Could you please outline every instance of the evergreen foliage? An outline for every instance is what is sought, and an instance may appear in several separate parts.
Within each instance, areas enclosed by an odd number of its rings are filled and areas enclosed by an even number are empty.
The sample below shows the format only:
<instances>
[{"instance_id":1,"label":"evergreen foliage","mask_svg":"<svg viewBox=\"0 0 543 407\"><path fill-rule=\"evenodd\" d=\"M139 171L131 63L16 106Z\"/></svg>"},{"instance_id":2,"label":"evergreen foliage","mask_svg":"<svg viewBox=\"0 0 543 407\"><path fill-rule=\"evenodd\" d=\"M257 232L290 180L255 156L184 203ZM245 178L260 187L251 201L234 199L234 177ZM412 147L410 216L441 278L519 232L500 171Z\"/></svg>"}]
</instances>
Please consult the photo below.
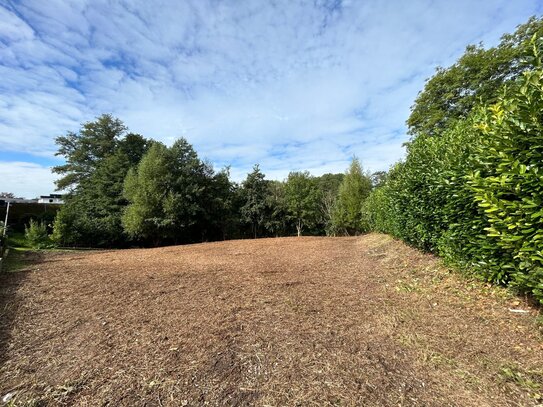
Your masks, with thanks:
<instances>
[{"instance_id":1,"label":"evergreen foliage","mask_svg":"<svg viewBox=\"0 0 543 407\"><path fill-rule=\"evenodd\" d=\"M25 238L26 242L31 248L36 249L40 249L49 248L53 246L53 244L49 236L47 225L43 222L38 222L32 219L31 219L29 223L25 228Z\"/></svg>"},{"instance_id":2,"label":"evergreen foliage","mask_svg":"<svg viewBox=\"0 0 543 407\"><path fill-rule=\"evenodd\" d=\"M136 168L130 170L125 180L124 195L129 203L123 214L122 220L125 230L130 237L150 241L157 245L166 239L183 242L191 240L194 235L193 227L200 220L208 222L202 222L201 226L209 222L207 209L213 208L214 200L208 200L207 191L213 182L223 178L213 178L213 170L206 164L201 161L192 147L185 139L179 139L169 148L161 143L153 143ZM205 235L206 230L200 226L200 232Z\"/></svg>"},{"instance_id":3,"label":"evergreen foliage","mask_svg":"<svg viewBox=\"0 0 543 407\"><path fill-rule=\"evenodd\" d=\"M268 186L268 194L266 200L266 206L268 210L268 215L264 224L265 229L269 235L275 237L288 235L290 231L290 222L285 194L285 183L278 181L269 181Z\"/></svg>"},{"instance_id":4,"label":"evergreen foliage","mask_svg":"<svg viewBox=\"0 0 543 407\"><path fill-rule=\"evenodd\" d=\"M492 103L475 107L465 120L453 122L437 136L421 133L409 143L407 158L390 171L386 183L372 192L365 205L368 221L372 229L390 233L415 246L441 254L449 261L490 281L510 285L543 301L543 115L543 70L541 60L543 40L535 35L531 42L532 56L523 63L533 68L524 71L514 83L510 83Z\"/></svg>"},{"instance_id":5,"label":"evergreen foliage","mask_svg":"<svg viewBox=\"0 0 543 407\"><path fill-rule=\"evenodd\" d=\"M539 37L543 36L543 18L532 17L528 22L518 27L514 34L505 34L497 47L486 49L480 44L468 46L463 56L454 64L447 68L438 68L436 74L427 81L424 90L420 93L411 109L411 114L407 121L410 134L417 136L422 134L433 135L438 135L454 125L454 121L466 119L474 108L482 101L486 103L492 103L497 100L504 85L513 82L521 76L523 72L530 69L530 64L525 64L525 58L531 51L530 39L535 35Z\"/></svg>"},{"instance_id":6,"label":"evergreen foliage","mask_svg":"<svg viewBox=\"0 0 543 407\"><path fill-rule=\"evenodd\" d=\"M364 202L369 195L372 187L370 178L363 171L360 163L357 158L353 158L350 166L339 188L337 200L335 204L332 216L332 223L333 229L336 233L345 234L356 234L366 231L367 227L364 223L363 208Z\"/></svg>"},{"instance_id":7,"label":"evergreen foliage","mask_svg":"<svg viewBox=\"0 0 543 407\"><path fill-rule=\"evenodd\" d=\"M124 180L129 169L137 165L148 146L148 141L139 135L126 132L126 128L120 120L108 115L102 115L93 122L85 123L79 133L69 133L65 136L57 138L59 149L58 154L65 156L67 164L56 167L52 170L64 176L57 181L58 188L70 188L65 198L65 203L58 212L54 225L53 239L61 245L86 246L108 246L121 245L125 240L121 219L122 212L127 203L122 194Z\"/></svg>"},{"instance_id":8,"label":"evergreen foliage","mask_svg":"<svg viewBox=\"0 0 543 407\"><path fill-rule=\"evenodd\" d=\"M268 183L265 179L265 175L260 170L258 165L255 165L252 172L248 174L246 179L242 185L243 204L240 210L241 212L241 221L251 226L251 234L256 238L260 235L262 226L269 220L267 216L269 212L267 203L268 189Z\"/></svg>"},{"instance_id":9,"label":"evergreen foliage","mask_svg":"<svg viewBox=\"0 0 543 407\"><path fill-rule=\"evenodd\" d=\"M345 174L335 174L327 173L315 179L318 190L319 201L318 220L316 226L317 232L316 234L322 234L333 235L335 232L335 228L333 222L336 203L340 186L343 181Z\"/></svg>"},{"instance_id":10,"label":"evergreen foliage","mask_svg":"<svg viewBox=\"0 0 543 407\"><path fill-rule=\"evenodd\" d=\"M139 135L129 133L121 121L109 115L102 115L94 122L84 123L79 133L70 133L57 139L60 154L65 156L66 164L55 168L56 172L63 175L57 184L70 190L65 199L65 203L56 214L53 235L54 241L63 246L120 247L135 244L154 245L244 237L283 236L302 233L324 234L329 230L339 188L344 174L326 174L321 177L313 177L306 173L292 173L286 181L267 181L257 165L240 186L231 181L228 167L216 173L211 165L201 160L191 145L184 139L177 140L170 148L158 142L151 142Z\"/></svg>"},{"instance_id":11,"label":"evergreen foliage","mask_svg":"<svg viewBox=\"0 0 543 407\"><path fill-rule=\"evenodd\" d=\"M543 100L543 67L541 63L543 48L543 38L539 38L534 47L536 69L524 73L518 85L483 112L477 122L476 131L480 133L480 142L477 147L476 155L480 164L477 170L469 175L468 182L473 191L475 200L484 213L487 225L485 229L487 240L484 245L499 248L499 256L486 258L484 266L492 280L509 282L523 291L530 292L543 301Z\"/></svg>"}]
</instances>

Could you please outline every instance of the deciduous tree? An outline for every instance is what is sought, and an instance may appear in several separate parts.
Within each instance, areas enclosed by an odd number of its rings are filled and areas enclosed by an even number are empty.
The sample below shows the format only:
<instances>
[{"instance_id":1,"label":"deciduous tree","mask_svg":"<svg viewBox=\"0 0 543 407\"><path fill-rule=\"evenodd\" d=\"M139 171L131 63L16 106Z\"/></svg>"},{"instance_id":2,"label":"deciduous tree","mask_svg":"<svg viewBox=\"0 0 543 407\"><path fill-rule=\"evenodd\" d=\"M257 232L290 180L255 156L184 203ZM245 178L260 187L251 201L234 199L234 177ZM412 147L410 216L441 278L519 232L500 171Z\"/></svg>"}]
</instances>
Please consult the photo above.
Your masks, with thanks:
<instances>
[{"instance_id":1,"label":"deciduous tree","mask_svg":"<svg viewBox=\"0 0 543 407\"><path fill-rule=\"evenodd\" d=\"M176 241L190 238L191 229L203 215L204 206L203 201L207 181L212 172L205 164L201 162L193 148L185 139L179 139L169 148L161 143L155 142L141 160L138 166L129 172L125 181L124 195L129 204L125 211L122 219L125 230L131 237L152 241L156 245L160 244L165 238Z\"/></svg>"},{"instance_id":2,"label":"deciduous tree","mask_svg":"<svg viewBox=\"0 0 543 407\"><path fill-rule=\"evenodd\" d=\"M428 80L423 91L419 94L412 108L411 114L407 121L409 133L413 135L426 134L431 136L440 134L445 130L452 127L454 121L466 118L475 106L481 102L488 103L495 101L499 96L504 84L511 83L525 71L530 69L534 66L525 63L526 57L530 51L530 40L534 34L543 35L543 19L533 17L527 23L520 25L513 34L507 34L503 36L498 46L485 49L481 44L468 46L463 56L454 64L447 68L438 68L434 76Z\"/></svg>"},{"instance_id":3,"label":"deciduous tree","mask_svg":"<svg viewBox=\"0 0 543 407\"><path fill-rule=\"evenodd\" d=\"M302 172L291 172L288 176L285 186L285 199L287 211L289 216L295 224L297 235L301 236L304 228L313 226L317 222L319 205L319 198L317 186L314 178L306 171Z\"/></svg>"}]
</instances>

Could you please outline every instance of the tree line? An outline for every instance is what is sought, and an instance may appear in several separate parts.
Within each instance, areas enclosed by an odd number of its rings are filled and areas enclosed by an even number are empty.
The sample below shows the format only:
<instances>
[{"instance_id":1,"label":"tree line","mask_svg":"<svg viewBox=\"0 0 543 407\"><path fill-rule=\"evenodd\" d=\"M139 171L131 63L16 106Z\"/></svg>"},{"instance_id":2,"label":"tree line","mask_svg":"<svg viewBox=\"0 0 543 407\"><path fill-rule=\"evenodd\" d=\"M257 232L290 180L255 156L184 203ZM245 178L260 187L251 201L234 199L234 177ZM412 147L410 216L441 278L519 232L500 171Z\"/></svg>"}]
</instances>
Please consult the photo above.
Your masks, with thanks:
<instances>
[{"instance_id":1,"label":"tree line","mask_svg":"<svg viewBox=\"0 0 543 407\"><path fill-rule=\"evenodd\" d=\"M496 283L507 284L521 292L528 293L543 302L543 37L543 19L531 18L527 23L518 27L515 33L504 35L498 46L486 49L481 46L469 46L463 56L451 67L438 69L416 100L407 123L412 137L408 143L406 159L392 167L382 185L372 191L364 204L364 212L371 229L392 234L417 247L440 254L449 262L472 274Z\"/></svg>"},{"instance_id":2,"label":"tree line","mask_svg":"<svg viewBox=\"0 0 543 407\"><path fill-rule=\"evenodd\" d=\"M216 172L209 163L201 160L188 142L181 138L170 147L128 132L123 123L107 114L83 126L81 131L57 138L59 153L67 162L53 170L63 177L57 182L58 188L70 190L65 206L60 210L54 223L54 240L68 245L123 246L130 244L163 244L246 237L302 235L334 235L355 234L373 230L391 234L416 247L439 254L449 262L474 275L495 283L506 284L543 302L543 111L543 19L533 17L511 34L504 35L497 46L486 49L482 45L468 46L460 59L449 68L439 68L416 99L407 122L411 138L406 145L406 158L387 171L368 175L355 158L346 174L326 174L317 178L306 172L291 172L285 181L268 181L257 165L241 184L230 181L228 168Z\"/></svg>"},{"instance_id":3,"label":"tree line","mask_svg":"<svg viewBox=\"0 0 543 407\"><path fill-rule=\"evenodd\" d=\"M316 177L305 171L291 172L285 181L268 180L257 164L240 184L230 180L229 167L216 172L210 163L201 159L191 144L184 138L177 139L171 146L129 132L120 119L106 114L84 124L78 132L70 132L56 139L58 154L65 159L65 164L52 168L60 177L56 182L58 189L69 191L53 223L52 240L63 246L124 247L132 245L162 245L248 237L355 234L367 230L362 221L361 205L372 189L372 178L362 168L358 160L354 158L346 174L326 174Z\"/></svg>"}]
</instances>

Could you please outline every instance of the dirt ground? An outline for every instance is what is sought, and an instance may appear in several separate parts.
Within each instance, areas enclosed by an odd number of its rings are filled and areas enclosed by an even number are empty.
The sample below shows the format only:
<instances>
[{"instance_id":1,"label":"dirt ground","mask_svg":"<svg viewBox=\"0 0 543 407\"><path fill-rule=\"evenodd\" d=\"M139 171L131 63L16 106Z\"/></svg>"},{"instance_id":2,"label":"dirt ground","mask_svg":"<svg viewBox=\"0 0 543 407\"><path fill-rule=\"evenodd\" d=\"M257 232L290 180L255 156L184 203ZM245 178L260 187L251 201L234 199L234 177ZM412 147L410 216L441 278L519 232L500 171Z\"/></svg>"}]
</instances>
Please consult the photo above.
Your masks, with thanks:
<instances>
[{"instance_id":1,"label":"dirt ground","mask_svg":"<svg viewBox=\"0 0 543 407\"><path fill-rule=\"evenodd\" d=\"M0 275L0 397L8 395L11 405L146 406L524 406L543 405L543 335L538 310L503 289L495 288L448 271L434 258L383 235L374 234L348 238L285 238L234 241L152 249L28 254L22 269Z\"/></svg>"}]
</instances>

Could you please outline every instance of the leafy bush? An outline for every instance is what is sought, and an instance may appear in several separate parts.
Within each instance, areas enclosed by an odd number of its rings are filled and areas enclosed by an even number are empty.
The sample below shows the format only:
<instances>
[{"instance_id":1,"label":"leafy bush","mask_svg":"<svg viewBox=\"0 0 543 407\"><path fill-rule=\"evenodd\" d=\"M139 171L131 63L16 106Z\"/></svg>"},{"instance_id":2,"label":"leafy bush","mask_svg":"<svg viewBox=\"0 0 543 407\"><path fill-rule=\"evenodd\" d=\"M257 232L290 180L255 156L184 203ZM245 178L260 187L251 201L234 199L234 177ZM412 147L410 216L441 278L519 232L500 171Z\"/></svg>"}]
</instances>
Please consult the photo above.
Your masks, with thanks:
<instances>
[{"instance_id":1,"label":"leafy bush","mask_svg":"<svg viewBox=\"0 0 543 407\"><path fill-rule=\"evenodd\" d=\"M392 210L389 187L388 184L373 190L363 204L362 210L363 218L363 222L368 230L372 230L384 233L390 233L396 235L393 223L395 217L391 216Z\"/></svg>"},{"instance_id":2,"label":"leafy bush","mask_svg":"<svg viewBox=\"0 0 543 407\"><path fill-rule=\"evenodd\" d=\"M48 234L47 225L43 222L37 222L31 219L29 225L25 227L25 238L29 246L35 249L40 249L49 248L53 246L52 242Z\"/></svg>"},{"instance_id":3,"label":"leafy bush","mask_svg":"<svg viewBox=\"0 0 543 407\"><path fill-rule=\"evenodd\" d=\"M460 121L437 137L421 134L408 144L407 159L393 168L385 185L374 190L365 203L366 219L372 229L392 234L417 247L438 253L449 261L475 272L489 281L512 285L522 292L528 292L543 303L543 115L543 72L540 55L543 44L541 38L534 48L533 70L525 72L516 84L512 86L492 106L477 108L468 119Z\"/></svg>"},{"instance_id":4,"label":"leafy bush","mask_svg":"<svg viewBox=\"0 0 543 407\"><path fill-rule=\"evenodd\" d=\"M469 183L474 192L476 201L482 210L489 225L485 228L488 244L499 248L500 256L484 265L493 279L508 281L522 291L532 292L535 296L543 300L543 118L541 114L543 110L543 71L539 65L539 69L525 73L519 87L486 110L476 128L483 136L477 150L481 164L481 168L469 175Z\"/></svg>"},{"instance_id":5,"label":"leafy bush","mask_svg":"<svg viewBox=\"0 0 543 407\"><path fill-rule=\"evenodd\" d=\"M472 151L474 142L477 135L473 134L471 121L458 124L440 137L420 136L408 144L408 154L405 162L396 164L391 170L385 185L375 189L370 195L365 204L366 219L371 229L392 234L421 249L439 252L443 245L443 235L448 234L448 241L465 239L459 236L457 228L468 220L477 217L477 207L474 213L466 207L466 202L473 202L473 193L466 184L465 179L467 172L473 168Z\"/></svg>"},{"instance_id":6,"label":"leafy bush","mask_svg":"<svg viewBox=\"0 0 543 407\"><path fill-rule=\"evenodd\" d=\"M103 203L94 201L83 196L78 196L75 200L72 196L68 196L65 203L55 215L52 239L58 244L64 246L108 246L121 240L122 234L122 228L120 216L118 213L119 208L109 207L107 210L101 207Z\"/></svg>"}]
</instances>

